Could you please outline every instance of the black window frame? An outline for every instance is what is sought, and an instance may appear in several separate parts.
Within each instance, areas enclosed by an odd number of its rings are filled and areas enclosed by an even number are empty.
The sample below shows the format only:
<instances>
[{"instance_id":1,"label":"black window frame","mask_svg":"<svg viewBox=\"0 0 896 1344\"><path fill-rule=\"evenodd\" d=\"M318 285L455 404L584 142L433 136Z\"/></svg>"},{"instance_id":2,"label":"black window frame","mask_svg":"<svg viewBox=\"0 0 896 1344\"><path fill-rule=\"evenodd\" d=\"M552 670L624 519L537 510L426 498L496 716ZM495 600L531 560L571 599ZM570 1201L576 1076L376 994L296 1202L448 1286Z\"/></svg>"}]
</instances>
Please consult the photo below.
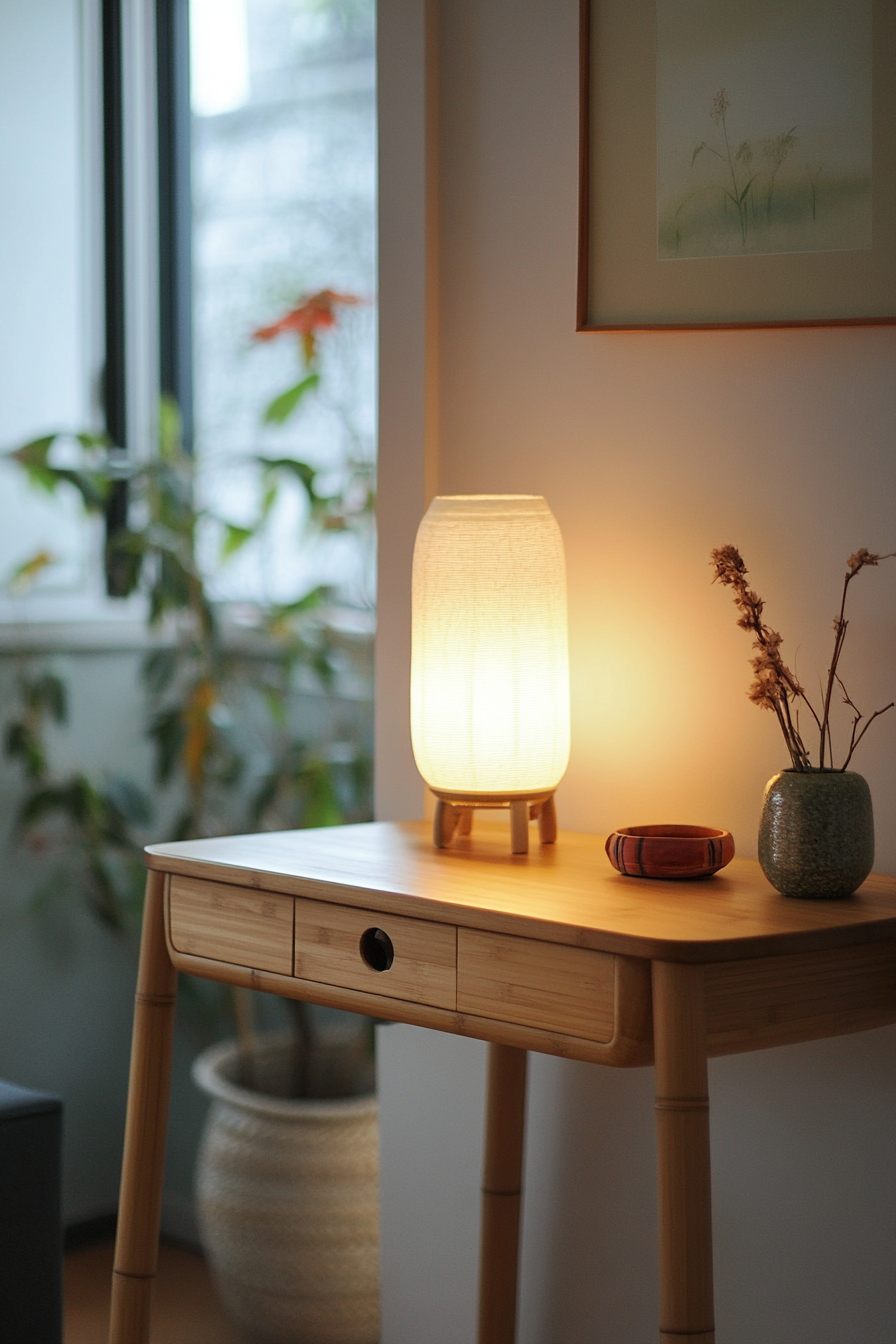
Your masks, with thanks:
<instances>
[{"instance_id":1,"label":"black window frame","mask_svg":"<svg viewBox=\"0 0 896 1344\"><path fill-rule=\"evenodd\" d=\"M155 0L156 125L158 176L158 311L160 392L175 398L181 414L184 447L191 452L193 440L192 269L190 154L191 126L189 48L189 0ZM106 433L114 447L126 454L129 446L128 395L126 188L126 155L122 0L101 0L102 104L104 260L104 360L101 395ZM113 483L105 510L106 553L105 566L106 592L111 597L127 596L130 569L126 557L116 558L112 543L128 526L128 483L124 478Z\"/></svg>"},{"instance_id":2,"label":"black window frame","mask_svg":"<svg viewBox=\"0 0 896 1344\"><path fill-rule=\"evenodd\" d=\"M102 0L101 11L103 184L104 311L105 345L101 392L106 434L117 449L126 450L128 441L126 292L124 77L122 10L120 0ZM109 597L125 596L127 589L127 576L110 543L127 528L128 508L128 488L125 479L112 484L105 511L106 548L105 567L106 590Z\"/></svg>"},{"instance_id":3,"label":"black window frame","mask_svg":"<svg viewBox=\"0 0 896 1344\"><path fill-rule=\"evenodd\" d=\"M193 381L191 131L189 25L189 0L156 0L156 32L159 237L159 332L160 392L174 398L179 406L185 449L193 451Z\"/></svg>"}]
</instances>

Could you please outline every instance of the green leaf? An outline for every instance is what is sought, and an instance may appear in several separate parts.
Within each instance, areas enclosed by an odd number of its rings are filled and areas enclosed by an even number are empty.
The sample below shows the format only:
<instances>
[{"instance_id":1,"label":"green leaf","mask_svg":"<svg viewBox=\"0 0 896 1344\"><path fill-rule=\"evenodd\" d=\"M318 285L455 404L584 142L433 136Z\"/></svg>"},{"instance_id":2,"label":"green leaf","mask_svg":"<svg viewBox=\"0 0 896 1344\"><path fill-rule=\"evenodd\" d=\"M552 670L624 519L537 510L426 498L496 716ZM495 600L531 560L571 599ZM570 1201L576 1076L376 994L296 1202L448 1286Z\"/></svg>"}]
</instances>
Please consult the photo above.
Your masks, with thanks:
<instances>
[{"instance_id":1,"label":"green leaf","mask_svg":"<svg viewBox=\"0 0 896 1344\"><path fill-rule=\"evenodd\" d=\"M151 721L148 733L154 744L156 754L155 771L158 782L164 785L171 779L182 750L185 738L185 728L179 707L163 710Z\"/></svg>"},{"instance_id":2,"label":"green leaf","mask_svg":"<svg viewBox=\"0 0 896 1344\"><path fill-rule=\"evenodd\" d=\"M101 510L107 498L111 483L108 477L101 471L54 467L49 464L48 455L53 444L60 435L52 434L33 441L8 455L21 465L34 485L50 494L54 494L59 484L69 483L80 493L85 508L91 513Z\"/></svg>"},{"instance_id":3,"label":"green leaf","mask_svg":"<svg viewBox=\"0 0 896 1344\"><path fill-rule=\"evenodd\" d=\"M125 777L115 776L107 781L104 792L106 801L119 815L124 822L131 825L145 826L152 821L152 808L148 797L138 785Z\"/></svg>"},{"instance_id":4,"label":"green leaf","mask_svg":"<svg viewBox=\"0 0 896 1344\"><path fill-rule=\"evenodd\" d=\"M154 580L150 590L150 624L155 625L170 611L189 609L194 590L195 575L185 566L179 553L162 545L152 545L156 560ZM207 618L203 599L203 620Z\"/></svg>"},{"instance_id":5,"label":"green leaf","mask_svg":"<svg viewBox=\"0 0 896 1344\"><path fill-rule=\"evenodd\" d=\"M326 689L332 689L335 681L336 671L328 649L323 647L316 650L311 660L311 665L322 684Z\"/></svg>"},{"instance_id":6,"label":"green leaf","mask_svg":"<svg viewBox=\"0 0 896 1344\"><path fill-rule=\"evenodd\" d=\"M55 432L27 443L9 454L11 458L27 469L48 467L48 454L58 436Z\"/></svg>"},{"instance_id":7,"label":"green leaf","mask_svg":"<svg viewBox=\"0 0 896 1344\"><path fill-rule=\"evenodd\" d=\"M104 433L94 434L86 432L77 432L73 437L79 442L84 449L91 452L98 449L106 450L112 446L110 438Z\"/></svg>"},{"instance_id":8,"label":"green leaf","mask_svg":"<svg viewBox=\"0 0 896 1344\"><path fill-rule=\"evenodd\" d=\"M46 761L41 742L24 722L15 722L7 726L4 738L4 754L12 760L19 760L23 765L26 777L34 782L46 774Z\"/></svg>"},{"instance_id":9,"label":"green leaf","mask_svg":"<svg viewBox=\"0 0 896 1344\"><path fill-rule=\"evenodd\" d=\"M263 494L261 506L259 522L261 523L267 519L273 506L276 501L278 492L276 481L269 481L266 486Z\"/></svg>"},{"instance_id":10,"label":"green leaf","mask_svg":"<svg viewBox=\"0 0 896 1344\"><path fill-rule=\"evenodd\" d=\"M294 386L290 388L273 399L266 408L263 417L264 423L271 424L283 424L293 413L305 395L319 384L320 378L317 373L311 373Z\"/></svg>"},{"instance_id":11,"label":"green leaf","mask_svg":"<svg viewBox=\"0 0 896 1344\"><path fill-rule=\"evenodd\" d=\"M316 609L331 593L330 587L326 585L319 585L300 598L290 603L277 606L271 609L271 618L274 623L294 615L301 614Z\"/></svg>"},{"instance_id":12,"label":"green leaf","mask_svg":"<svg viewBox=\"0 0 896 1344\"><path fill-rule=\"evenodd\" d=\"M341 824L342 816L331 773L326 763L314 760L305 767L306 803L301 825L306 828L335 826Z\"/></svg>"},{"instance_id":13,"label":"green leaf","mask_svg":"<svg viewBox=\"0 0 896 1344\"><path fill-rule=\"evenodd\" d=\"M278 727L284 727L286 723L286 710L283 693L270 685L262 685L260 689L262 697L271 718Z\"/></svg>"},{"instance_id":14,"label":"green leaf","mask_svg":"<svg viewBox=\"0 0 896 1344\"><path fill-rule=\"evenodd\" d=\"M37 466L26 466L25 469L28 479L32 486L43 491L48 494L54 495L60 480L58 473L51 469Z\"/></svg>"},{"instance_id":15,"label":"green leaf","mask_svg":"<svg viewBox=\"0 0 896 1344\"><path fill-rule=\"evenodd\" d=\"M85 509L93 512L101 510L108 496L111 481L101 462L99 468L72 468L52 466L49 461L49 454L55 441L64 435L54 433L32 441L9 454L26 472L33 484L48 493L53 494L61 483L69 483L81 494ZM106 445L106 437L83 433L72 435L86 450L92 453L98 448Z\"/></svg>"},{"instance_id":16,"label":"green leaf","mask_svg":"<svg viewBox=\"0 0 896 1344\"><path fill-rule=\"evenodd\" d=\"M186 809L178 816L170 829L171 836L173 841L178 841L196 838L197 826L195 817L190 809Z\"/></svg>"},{"instance_id":17,"label":"green leaf","mask_svg":"<svg viewBox=\"0 0 896 1344\"><path fill-rule=\"evenodd\" d=\"M122 597L130 596L138 587L142 571L144 558L148 548L144 537L140 533L128 529L113 533L106 546L106 555L108 564L115 567L117 586L117 594Z\"/></svg>"},{"instance_id":18,"label":"green leaf","mask_svg":"<svg viewBox=\"0 0 896 1344\"><path fill-rule=\"evenodd\" d=\"M159 406L159 454L162 461L166 463L176 462L183 455L182 440L182 421L178 405L175 399L167 393L162 395Z\"/></svg>"},{"instance_id":19,"label":"green leaf","mask_svg":"<svg viewBox=\"0 0 896 1344\"><path fill-rule=\"evenodd\" d=\"M284 472L293 476L298 480L305 490L312 504L319 501L319 497L316 493L314 484L316 475L316 470L306 463L292 458L281 458L275 459L259 458L258 461L262 468L265 477L268 481L275 473Z\"/></svg>"},{"instance_id":20,"label":"green leaf","mask_svg":"<svg viewBox=\"0 0 896 1344\"><path fill-rule=\"evenodd\" d=\"M56 557L50 552L44 549L39 551L14 569L9 578L8 585L12 590L20 590L28 588L35 578L43 571L57 562Z\"/></svg>"},{"instance_id":21,"label":"green leaf","mask_svg":"<svg viewBox=\"0 0 896 1344\"><path fill-rule=\"evenodd\" d=\"M59 784L48 785L38 788L27 797L19 811L18 819L21 826L25 829L50 816L60 815L76 826L82 825L89 815L91 801L82 776L75 776L69 781Z\"/></svg>"},{"instance_id":22,"label":"green leaf","mask_svg":"<svg viewBox=\"0 0 896 1344\"><path fill-rule=\"evenodd\" d=\"M160 648L152 651L145 657L142 668L142 677L151 695L158 696L166 690L173 680L178 668L179 659L178 650L174 648Z\"/></svg>"},{"instance_id":23,"label":"green leaf","mask_svg":"<svg viewBox=\"0 0 896 1344\"><path fill-rule=\"evenodd\" d=\"M250 527L244 527L229 523L224 523L225 533L221 551L221 559L226 560L245 545L254 536L254 529Z\"/></svg>"},{"instance_id":24,"label":"green leaf","mask_svg":"<svg viewBox=\"0 0 896 1344\"><path fill-rule=\"evenodd\" d=\"M56 472L60 479L72 485L81 496L84 507L89 512L100 512L104 509L113 483L107 476L95 471L60 469Z\"/></svg>"},{"instance_id":25,"label":"green leaf","mask_svg":"<svg viewBox=\"0 0 896 1344\"><path fill-rule=\"evenodd\" d=\"M231 789L238 783L245 773L245 758L235 750L228 750L222 747L219 740L216 756L216 766L214 770L209 772L209 777L213 778L226 789Z\"/></svg>"},{"instance_id":26,"label":"green leaf","mask_svg":"<svg viewBox=\"0 0 896 1344\"><path fill-rule=\"evenodd\" d=\"M67 694L65 684L60 677L51 672L45 672L33 680L25 683L23 687L24 696L29 709L41 713L48 713L55 722L62 724L67 720Z\"/></svg>"},{"instance_id":27,"label":"green leaf","mask_svg":"<svg viewBox=\"0 0 896 1344\"><path fill-rule=\"evenodd\" d=\"M88 863L88 871L93 890L88 894L88 904L102 924L115 932L120 932L124 925L123 910L122 905L113 875L103 855L98 852L92 855Z\"/></svg>"}]
</instances>

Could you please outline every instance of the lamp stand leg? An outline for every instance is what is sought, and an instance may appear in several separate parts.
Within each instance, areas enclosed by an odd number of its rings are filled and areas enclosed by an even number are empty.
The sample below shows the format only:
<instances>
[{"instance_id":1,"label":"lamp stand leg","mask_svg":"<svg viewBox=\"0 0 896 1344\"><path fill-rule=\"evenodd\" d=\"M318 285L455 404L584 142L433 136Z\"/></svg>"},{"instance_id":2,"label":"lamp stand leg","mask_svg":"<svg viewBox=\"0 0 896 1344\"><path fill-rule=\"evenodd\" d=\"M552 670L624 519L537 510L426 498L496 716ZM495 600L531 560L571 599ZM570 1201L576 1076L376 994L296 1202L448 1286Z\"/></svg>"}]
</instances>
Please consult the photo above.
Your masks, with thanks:
<instances>
[{"instance_id":1,"label":"lamp stand leg","mask_svg":"<svg viewBox=\"0 0 896 1344\"><path fill-rule=\"evenodd\" d=\"M516 1332L517 1290L525 1114L527 1055L526 1050L503 1045L489 1044L484 1162L483 1170L478 1333L478 1344L514 1344Z\"/></svg>"},{"instance_id":2,"label":"lamp stand leg","mask_svg":"<svg viewBox=\"0 0 896 1344\"><path fill-rule=\"evenodd\" d=\"M529 802L525 801L512 801L510 805L511 821L511 853L516 854L527 854L529 850Z\"/></svg>"},{"instance_id":3,"label":"lamp stand leg","mask_svg":"<svg viewBox=\"0 0 896 1344\"><path fill-rule=\"evenodd\" d=\"M556 842L558 828L554 795L549 796L541 805L538 817L539 829L540 844L552 844Z\"/></svg>"},{"instance_id":4,"label":"lamp stand leg","mask_svg":"<svg viewBox=\"0 0 896 1344\"><path fill-rule=\"evenodd\" d=\"M447 802L437 798L433 820L433 843L436 848L447 848L450 844L455 832L459 817L459 810Z\"/></svg>"},{"instance_id":5,"label":"lamp stand leg","mask_svg":"<svg viewBox=\"0 0 896 1344\"><path fill-rule=\"evenodd\" d=\"M163 907L166 875L152 871L148 873L135 1007L126 1128L113 1279L109 1344L149 1344L150 1302L157 1264L177 977L166 948Z\"/></svg>"},{"instance_id":6,"label":"lamp stand leg","mask_svg":"<svg viewBox=\"0 0 896 1344\"><path fill-rule=\"evenodd\" d=\"M540 844L553 844L557 837L557 819L553 793L534 803L527 799L509 799L505 796L489 794L481 796L480 801L459 797L457 802L436 796L433 818L433 844L438 849L448 848L455 837L466 837L472 833L474 809L478 806L497 808L509 806L511 827L511 854L524 855L529 853L529 822L538 820Z\"/></svg>"}]
</instances>

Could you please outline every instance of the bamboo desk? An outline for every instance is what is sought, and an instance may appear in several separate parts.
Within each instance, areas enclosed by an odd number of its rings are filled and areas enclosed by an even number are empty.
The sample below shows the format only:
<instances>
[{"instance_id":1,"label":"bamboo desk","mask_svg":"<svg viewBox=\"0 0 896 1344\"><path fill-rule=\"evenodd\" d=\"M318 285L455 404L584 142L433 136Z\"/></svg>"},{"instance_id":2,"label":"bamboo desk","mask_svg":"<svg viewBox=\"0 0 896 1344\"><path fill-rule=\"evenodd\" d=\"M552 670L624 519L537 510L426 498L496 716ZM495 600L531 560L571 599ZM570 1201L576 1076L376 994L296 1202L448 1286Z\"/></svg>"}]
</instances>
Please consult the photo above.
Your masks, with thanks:
<instances>
[{"instance_id":1,"label":"bamboo desk","mask_svg":"<svg viewBox=\"0 0 896 1344\"><path fill-rule=\"evenodd\" d=\"M777 896L754 862L738 859L713 879L671 883L625 878L611 870L598 837L569 833L523 857L509 855L506 827L478 822L475 836L436 852L425 823L373 824L152 846L147 851L148 879L137 993L109 1344L148 1344L151 1287L156 1267L177 971L490 1041L480 1287L480 1344L511 1344L514 1338L526 1059L528 1049L614 1066L656 1065L661 1302L660 1344L714 1342L707 1057L868 1029L896 1021L896 879L873 875L849 902L800 902ZM395 961L383 972L364 962L362 937L378 928L391 938Z\"/></svg>"}]
</instances>

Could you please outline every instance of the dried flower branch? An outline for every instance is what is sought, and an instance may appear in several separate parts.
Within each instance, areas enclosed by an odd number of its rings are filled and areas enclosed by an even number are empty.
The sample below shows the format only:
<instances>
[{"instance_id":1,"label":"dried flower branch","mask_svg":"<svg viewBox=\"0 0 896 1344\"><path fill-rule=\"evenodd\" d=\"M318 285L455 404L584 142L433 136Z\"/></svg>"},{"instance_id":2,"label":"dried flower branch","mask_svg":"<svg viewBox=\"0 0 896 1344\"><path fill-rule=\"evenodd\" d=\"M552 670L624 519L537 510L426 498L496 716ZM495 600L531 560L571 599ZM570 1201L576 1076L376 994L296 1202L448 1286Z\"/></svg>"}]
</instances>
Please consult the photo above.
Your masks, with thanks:
<instances>
[{"instance_id":1,"label":"dried flower branch","mask_svg":"<svg viewBox=\"0 0 896 1344\"><path fill-rule=\"evenodd\" d=\"M751 661L754 679L746 694L759 707L774 711L781 727L794 769L804 771L814 768L799 729L799 709L801 703L809 710L819 731L819 767L845 771L857 746L874 720L894 706L894 702L874 712L859 732L859 725L865 717L852 701L838 673L838 667L849 622L844 615L849 582L866 566L877 566L881 560L896 557L896 552L877 556L863 547L848 559L839 612L833 623L835 642L819 716L795 675L784 663L780 652L781 636L762 621L764 602L748 585L746 567L736 547L728 545L712 551L711 560L715 570L714 580L732 588L735 604L740 614L737 624L754 635L753 648L758 651ZM852 709L854 717L848 753L842 766L834 768L830 726L831 701L835 681L843 692L843 702Z\"/></svg>"},{"instance_id":2,"label":"dried flower branch","mask_svg":"<svg viewBox=\"0 0 896 1344\"><path fill-rule=\"evenodd\" d=\"M844 684L839 676L835 674L837 682L841 689L843 702L853 710L854 714L849 749L843 767L843 771L847 768L854 751L864 736L874 719L894 707L895 702L891 702L886 706L874 712L868 720L864 727L857 735L857 729L864 716L851 699Z\"/></svg>"}]
</instances>

